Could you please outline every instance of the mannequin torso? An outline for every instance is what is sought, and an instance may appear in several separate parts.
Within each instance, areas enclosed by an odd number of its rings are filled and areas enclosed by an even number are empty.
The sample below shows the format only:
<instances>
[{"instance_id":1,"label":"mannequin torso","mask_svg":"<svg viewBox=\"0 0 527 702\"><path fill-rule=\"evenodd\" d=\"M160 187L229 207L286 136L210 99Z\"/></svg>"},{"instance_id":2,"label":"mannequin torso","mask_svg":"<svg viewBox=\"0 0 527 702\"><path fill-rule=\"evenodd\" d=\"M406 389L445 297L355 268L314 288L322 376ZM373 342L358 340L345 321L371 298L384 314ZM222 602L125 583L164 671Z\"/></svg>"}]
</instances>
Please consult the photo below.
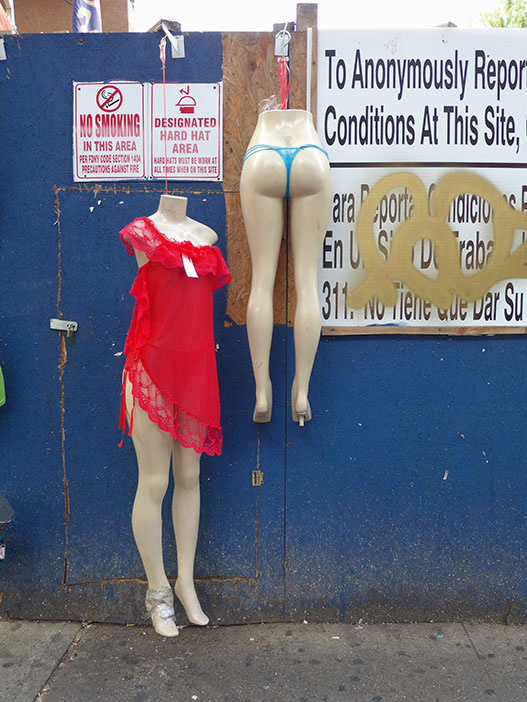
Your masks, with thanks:
<instances>
[{"instance_id":1,"label":"mannequin torso","mask_svg":"<svg viewBox=\"0 0 527 702\"><path fill-rule=\"evenodd\" d=\"M158 210L148 217L162 234L173 241L189 241L196 246L214 245L218 238L215 232L209 227L186 216L187 198L169 195L161 195ZM139 267L145 264L148 260L145 253L136 249L135 256Z\"/></svg>"},{"instance_id":2,"label":"mannequin torso","mask_svg":"<svg viewBox=\"0 0 527 702\"><path fill-rule=\"evenodd\" d=\"M255 130L249 143L248 148L258 144L268 144L278 146L295 147L310 143L322 146L313 123L312 114L304 110L291 110L270 110L262 112L259 116Z\"/></svg>"}]
</instances>

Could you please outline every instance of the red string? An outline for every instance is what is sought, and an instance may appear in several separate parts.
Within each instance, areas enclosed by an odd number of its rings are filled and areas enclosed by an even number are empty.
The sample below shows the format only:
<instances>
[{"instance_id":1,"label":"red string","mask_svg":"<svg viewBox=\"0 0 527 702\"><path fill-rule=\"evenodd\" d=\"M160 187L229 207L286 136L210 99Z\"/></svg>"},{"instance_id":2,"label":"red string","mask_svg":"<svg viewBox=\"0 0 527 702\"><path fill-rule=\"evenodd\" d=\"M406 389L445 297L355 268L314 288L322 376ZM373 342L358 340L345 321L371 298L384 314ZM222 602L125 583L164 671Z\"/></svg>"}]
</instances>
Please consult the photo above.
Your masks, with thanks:
<instances>
[{"instance_id":1,"label":"red string","mask_svg":"<svg viewBox=\"0 0 527 702\"><path fill-rule=\"evenodd\" d=\"M121 448L123 444L126 431L126 381L129 374L126 368L123 373L121 396L120 422L119 429L122 429L122 437L118 447ZM132 404L131 415L130 417L128 435L132 436L135 404L135 397L131 394Z\"/></svg>"},{"instance_id":2,"label":"red string","mask_svg":"<svg viewBox=\"0 0 527 702\"><path fill-rule=\"evenodd\" d=\"M161 39L160 46L160 59L162 64L163 80L163 91L164 113L165 125L166 123L166 77L165 72L166 60L166 35ZM167 160L167 141L165 138L164 142L165 154L165 194L168 194Z\"/></svg>"},{"instance_id":3,"label":"red string","mask_svg":"<svg viewBox=\"0 0 527 702\"><path fill-rule=\"evenodd\" d=\"M288 59L283 57L278 59L279 71L280 84L281 96L281 108L285 110L288 108L289 97L290 79L290 71L288 63Z\"/></svg>"}]
</instances>

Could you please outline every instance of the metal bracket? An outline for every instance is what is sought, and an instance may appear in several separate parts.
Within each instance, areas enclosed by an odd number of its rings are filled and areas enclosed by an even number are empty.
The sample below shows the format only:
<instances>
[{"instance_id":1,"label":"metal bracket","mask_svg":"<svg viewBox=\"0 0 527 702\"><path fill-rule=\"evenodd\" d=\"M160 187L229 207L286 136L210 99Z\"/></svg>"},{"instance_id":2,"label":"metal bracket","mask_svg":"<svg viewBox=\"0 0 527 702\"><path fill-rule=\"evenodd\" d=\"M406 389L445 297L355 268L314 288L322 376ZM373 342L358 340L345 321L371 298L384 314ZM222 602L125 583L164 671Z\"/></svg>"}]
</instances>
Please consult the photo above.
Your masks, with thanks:
<instances>
[{"instance_id":1,"label":"metal bracket","mask_svg":"<svg viewBox=\"0 0 527 702\"><path fill-rule=\"evenodd\" d=\"M287 28L289 23L285 23L283 28L275 34L275 56L285 58L289 56L289 46L291 39L291 35Z\"/></svg>"},{"instance_id":2,"label":"metal bracket","mask_svg":"<svg viewBox=\"0 0 527 702\"><path fill-rule=\"evenodd\" d=\"M264 482L263 476L264 476L263 472L259 469L252 471L252 485L255 487L260 487Z\"/></svg>"},{"instance_id":3,"label":"metal bracket","mask_svg":"<svg viewBox=\"0 0 527 702\"><path fill-rule=\"evenodd\" d=\"M173 59L180 58L185 58L185 52L184 35L178 35L174 37L175 43L171 41L171 55Z\"/></svg>"},{"instance_id":4,"label":"metal bracket","mask_svg":"<svg viewBox=\"0 0 527 702\"><path fill-rule=\"evenodd\" d=\"M55 330L62 331L66 331L68 336L71 337L78 329L78 323L75 321L65 320L52 318L50 321L50 329Z\"/></svg>"},{"instance_id":5,"label":"metal bracket","mask_svg":"<svg viewBox=\"0 0 527 702\"><path fill-rule=\"evenodd\" d=\"M184 35L178 35L174 36L170 31L164 21L161 25L161 27L165 33L171 44L171 52L172 58L185 58L185 52Z\"/></svg>"}]
</instances>

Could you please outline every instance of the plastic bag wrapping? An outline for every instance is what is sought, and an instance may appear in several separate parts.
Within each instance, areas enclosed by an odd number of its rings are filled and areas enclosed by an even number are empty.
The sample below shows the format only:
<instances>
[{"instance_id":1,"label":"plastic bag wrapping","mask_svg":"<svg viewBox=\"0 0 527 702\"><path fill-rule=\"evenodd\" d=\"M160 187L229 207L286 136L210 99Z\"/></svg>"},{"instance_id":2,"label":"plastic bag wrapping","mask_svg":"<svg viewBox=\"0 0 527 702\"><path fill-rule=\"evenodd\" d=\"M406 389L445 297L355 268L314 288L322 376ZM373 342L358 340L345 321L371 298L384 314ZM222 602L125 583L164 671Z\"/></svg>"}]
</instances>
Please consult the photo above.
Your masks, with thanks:
<instances>
[{"instance_id":1,"label":"plastic bag wrapping","mask_svg":"<svg viewBox=\"0 0 527 702\"><path fill-rule=\"evenodd\" d=\"M262 113L269 110L279 110L281 106L280 105L275 94L261 100L258 106L258 114Z\"/></svg>"}]
</instances>

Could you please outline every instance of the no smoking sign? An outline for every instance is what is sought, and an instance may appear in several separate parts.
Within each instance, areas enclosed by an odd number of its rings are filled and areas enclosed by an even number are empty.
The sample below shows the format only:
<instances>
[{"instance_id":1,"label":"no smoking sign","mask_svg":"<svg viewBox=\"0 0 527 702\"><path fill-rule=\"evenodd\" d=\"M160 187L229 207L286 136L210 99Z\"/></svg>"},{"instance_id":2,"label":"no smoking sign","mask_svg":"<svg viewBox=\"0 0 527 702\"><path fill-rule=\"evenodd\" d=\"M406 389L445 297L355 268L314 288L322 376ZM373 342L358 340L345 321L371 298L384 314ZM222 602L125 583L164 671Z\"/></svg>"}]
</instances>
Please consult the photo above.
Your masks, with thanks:
<instances>
[{"instance_id":1,"label":"no smoking sign","mask_svg":"<svg viewBox=\"0 0 527 702\"><path fill-rule=\"evenodd\" d=\"M74 83L74 179L78 181L99 180L125 180L145 178L145 94L144 85L140 83L119 81L112 83Z\"/></svg>"},{"instance_id":2,"label":"no smoking sign","mask_svg":"<svg viewBox=\"0 0 527 702\"><path fill-rule=\"evenodd\" d=\"M116 85L106 85L98 91L96 98L97 106L102 110L108 112L113 112L119 109L123 103L123 96L121 91Z\"/></svg>"}]
</instances>

